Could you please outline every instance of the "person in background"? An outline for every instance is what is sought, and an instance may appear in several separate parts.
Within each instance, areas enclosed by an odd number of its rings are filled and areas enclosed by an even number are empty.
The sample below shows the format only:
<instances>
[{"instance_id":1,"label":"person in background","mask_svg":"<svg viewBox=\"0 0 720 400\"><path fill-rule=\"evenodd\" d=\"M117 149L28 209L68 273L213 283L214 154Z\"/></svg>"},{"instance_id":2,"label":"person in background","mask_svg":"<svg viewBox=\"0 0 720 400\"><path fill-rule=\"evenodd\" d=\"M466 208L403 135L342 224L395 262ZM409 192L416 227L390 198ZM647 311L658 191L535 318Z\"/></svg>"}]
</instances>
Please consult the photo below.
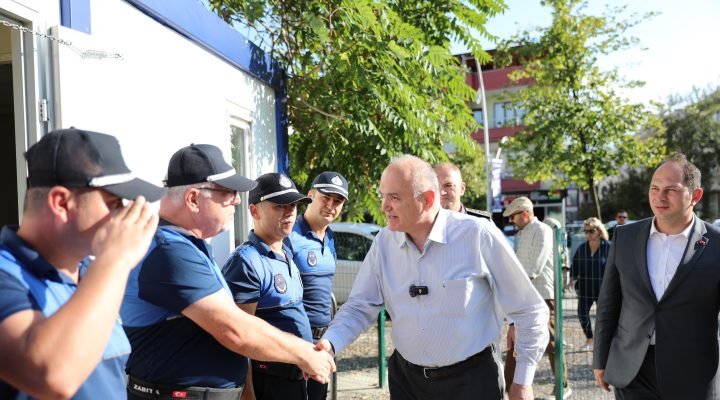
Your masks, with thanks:
<instances>
[{"instance_id":1,"label":"person in background","mask_svg":"<svg viewBox=\"0 0 720 400\"><path fill-rule=\"evenodd\" d=\"M593 351L593 334L591 320L589 314L593 303L597 302L610 248L607 231L599 219L592 217L584 221L584 233L586 241L577 248L573 257L571 272L571 285L577 288L578 302L578 314L581 326L586 338L586 342L579 350L584 351Z\"/></svg>"},{"instance_id":2,"label":"person in background","mask_svg":"<svg viewBox=\"0 0 720 400\"><path fill-rule=\"evenodd\" d=\"M503 235L491 221L443 209L440 205L437 175L428 163L414 156L406 155L393 159L382 174L380 183L381 203L389 225L378 233L357 276L349 299L340 309L317 347L339 353L376 321L377 316L384 305L393 322L392 337L396 349L388 362L390 394L394 400L415 399L503 399L504 391L499 365L492 343L501 332L504 312L517 322L518 366L510 388L510 399L532 400L532 383L536 366L547 344L547 327L548 309L530 282Z\"/></svg>"},{"instance_id":3,"label":"person in background","mask_svg":"<svg viewBox=\"0 0 720 400\"><path fill-rule=\"evenodd\" d=\"M616 228L618 227L626 224L628 220L628 214L626 210L622 209L616 213L615 217L616 225L610 228L608 232L609 236L609 240L612 240Z\"/></svg>"},{"instance_id":4,"label":"person in background","mask_svg":"<svg viewBox=\"0 0 720 400\"><path fill-rule=\"evenodd\" d=\"M308 342L313 343L309 320L303 305L303 287L299 271L292 258L292 252L285 240L291 234L295 221L298 202L310 203L311 199L299 193L291 179L280 173L268 173L256 178L257 186L249 193L249 209L254 222L254 229L250 232L248 241L234 251L223 267L223 273L233 294L235 304L249 314L256 315L279 329ZM301 369L287 363L275 363L252 359L250 375L255 396L259 400L268 399L307 400L307 384Z\"/></svg>"},{"instance_id":5,"label":"person in background","mask_svg":"<svg viewBox=\"0 0 720 400\"><path fill-rule=\"evenodd\" d=\"M466 186L459 168L451 163L447 162L436 165L434 169L437 176L440 190L440 204L442 208L457 212L464 213L481 218L492 219L492 215L486 211L467 208L462 204L461 199L465 192Z\"/></svg>"},{"instance_id":6,"label":"person in background","mask_svg":"<svg viewBox=\"0 0 720 400\"><path fill-rule=\"evenodd\" d=\"M109 135L72 128L50 132L26 152L28 178L22 222L19 227L5 226L0 234L0 377L0 397L7 398L125 399L125 364L131 349L117 317L129 272L146 253L158 222L158 216L150 211L148 202L158 201L164 194L165 190L135 178L125 164L117 138ZM94 261L85 258L94 255Z\"/></svg>"},{"instance_id":7,"label":"person in background","mask_svg":"<svg viewBox=\"0 0 720 400\"><path fill-rule=\"evenodd\" d=\"M533 202L525 196L514 199L503 212L503 216L508 217L510 222L518 228L516 243L516 254L536 290L544 300L550 314L547 327L550 339L545 352L548 357L553 374L555 374L555 305L554 283L553 238L552 229L547 225L541 222L534 216ZM513 376L516 364L515 359L515 328L511 317L509 317L510 325L507 336L508 350L506 354L504 375L506 380ZM564 386L564 398L570 397L572 391L569 385L567 368L564 368L563 380ZM563 364L567 365L565 356L563 352Z\"/></svg>"},{"instance_id":8,"label":"person in background","mask_svg":"<svg viewBox=\"0 0 720 400\"><path fill-rule=\"evenodd\" d=\"M303 285L303 302L311 327L313 341L317 342L325 332L331 320L332 292L333 279L336 268L336 255L333 230L328 226L340 216L348 195L348 182L341 174L331 171L325 171L316 176L312 183L308 196L312 201L302 215L298 217L289 238L294 261L300 272ZM327 385L311 380L307 384L308 400L324 400L327 396Z\"/></svg>"}]
</instances>

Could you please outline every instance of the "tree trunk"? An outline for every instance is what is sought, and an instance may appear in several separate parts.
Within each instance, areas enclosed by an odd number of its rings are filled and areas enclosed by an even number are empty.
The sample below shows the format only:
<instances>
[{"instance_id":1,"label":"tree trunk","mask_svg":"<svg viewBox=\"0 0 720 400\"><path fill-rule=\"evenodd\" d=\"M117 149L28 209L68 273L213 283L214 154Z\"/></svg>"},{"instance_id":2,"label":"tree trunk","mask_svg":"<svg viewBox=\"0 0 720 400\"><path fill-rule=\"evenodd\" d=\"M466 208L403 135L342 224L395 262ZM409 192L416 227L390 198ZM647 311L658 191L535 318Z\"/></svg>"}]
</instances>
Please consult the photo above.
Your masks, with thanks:
<instances>
[{"instance_id":1,"label":"tree trunk","mask_svg":"<svg viewBox=\"0 0 720 400\"><path fill-rule=\"evenodd\" d=\"M599 202L599 198L597 192L597 188L593 177L589 179L590 184L592 201L595 206L596 212L596 217L601 221L602 221L601 210Z\"/></svg>"}]
</instances>

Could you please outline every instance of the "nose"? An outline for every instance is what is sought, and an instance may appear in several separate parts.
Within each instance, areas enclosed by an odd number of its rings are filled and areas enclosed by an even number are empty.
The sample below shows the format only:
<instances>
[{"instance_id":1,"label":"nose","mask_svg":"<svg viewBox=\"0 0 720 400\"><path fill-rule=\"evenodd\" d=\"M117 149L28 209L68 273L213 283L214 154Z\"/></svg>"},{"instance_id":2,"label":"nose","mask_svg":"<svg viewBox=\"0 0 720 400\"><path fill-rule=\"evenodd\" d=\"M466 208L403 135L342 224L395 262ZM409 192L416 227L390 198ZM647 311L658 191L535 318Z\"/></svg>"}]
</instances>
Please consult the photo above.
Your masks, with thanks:
<instances>
[{"instance_id":1,"label":"nose","mask_svg":"<svg viewBox=\"0 0 720 400\"><path fill-rule=\"evenodd\" d=\"M236 191L235 191L233 195L233 199L232 200L231 205L239 205L241 202L241 197L240 192Z\"/></svg>"},{"instance_id":2,"label":"nose","mask_svg":"<svg viewBox=\"0 0 720 400\"><path fill-rule=\"evenodd\" d=\"M382 198L381 206L384 211L389 211L390 209L390 207L389 202L387 198Z\"/></svg>"}]
</instances>

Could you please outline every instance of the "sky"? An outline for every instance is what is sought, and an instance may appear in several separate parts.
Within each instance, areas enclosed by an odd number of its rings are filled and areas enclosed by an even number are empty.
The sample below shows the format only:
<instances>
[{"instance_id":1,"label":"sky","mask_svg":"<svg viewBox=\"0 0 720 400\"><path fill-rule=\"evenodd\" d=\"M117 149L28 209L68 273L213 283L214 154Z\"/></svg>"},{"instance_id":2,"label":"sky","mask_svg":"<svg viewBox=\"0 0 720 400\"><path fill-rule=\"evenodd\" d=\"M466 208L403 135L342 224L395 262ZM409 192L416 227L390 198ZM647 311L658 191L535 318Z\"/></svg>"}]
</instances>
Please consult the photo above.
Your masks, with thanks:
<instances>
[{"instance_id":1,"label":"sky","mask_svg":"<svg viewBox=\"0 0 720 400\"><path fill-rule=\"evenodd\" d=\"M720 87L720 0L657 0L649 1L627 0L589 0L584 14L601 15L607 6L628 6L622 16L629 16L633 13L643 14L652 11L660 14L635 26L628 34L640 38L640 43L646 50L632 50L616 53L602 60L600 66L604 69L618 68L621 76L629 80L642 80L646 83L644 87L625 91L622 95L634 102L648 103L652 100L666 103L670 95L688 95L694 88ZM551 24L550 8L540 6L539 0L504 0L508 8L504 14L491 18L486 26L488 31L502 39L510 38L514 34L537 26L546 27ZM459 53L468 51L462 44L453 44L452 53ZM484 48L493 49L497 45L485 39L481 39Z\"/></svg>"}]
</instances>

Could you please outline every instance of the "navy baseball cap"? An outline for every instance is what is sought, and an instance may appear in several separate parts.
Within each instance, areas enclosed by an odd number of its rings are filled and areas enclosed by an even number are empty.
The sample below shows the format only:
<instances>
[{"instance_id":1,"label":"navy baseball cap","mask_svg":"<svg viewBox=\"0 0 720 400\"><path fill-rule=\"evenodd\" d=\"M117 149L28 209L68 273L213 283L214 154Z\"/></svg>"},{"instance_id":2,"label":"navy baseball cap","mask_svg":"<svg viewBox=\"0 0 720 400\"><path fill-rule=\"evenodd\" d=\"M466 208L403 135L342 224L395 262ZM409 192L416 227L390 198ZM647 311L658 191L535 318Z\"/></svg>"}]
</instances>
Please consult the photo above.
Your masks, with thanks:
<instances>
[{"instance_id":1,"label":"navy baseball cap","mask_svg":"<svg viewBox=\"0 0 720 400\"><path fill-rule=\"evenodd\" d=\"M218 147L208 144L191 144L175 152L169 161L167 177L164 184L168 187L182 186L204 182L212 182L229 189L241 192L246 192L254 188L258 183L236 173L235 169L223 158L222 152Z\"/></svg>"},{"instance_id":2,"label":"navy baseball cap","mask_svg":"<svg viewBox=\"0 0 720 400\"><path fill-rule=\"evenodd\" d=\"M346 200L348 199L348 183L344 176L334 171L326 171L321 173L313 180L311 188L315 189L324 194L337 194L341 196Z\"/></svg>"},{"instance_id":3,"label":"navy baseball cap","mask_svg":"<svg viewBox=\"0 0 720 400\"><path fill-rule=\"evenodd\" d=\"M312 199L299 193L295 185L290 178L280 173L268 173L256 178L257 186L249 192L249 204L256 204L264 201L268 201L275 204L282 205L290 204L300 202L307 203L311 203Z\"/></svg>"},{"instance_id":4,"label":"navy baseball cap","mask_svg":"<svg viewBox=\"0 0 720 400\"><path fill-rule=\"evenodd\" d=\"M70 188L100 188L121 198L132 200L141 195L149 202L157 201L164 196L166 189L137 178L126 165L122 155L119 142L114 136L96 132L82 130L72 127L68 129L59 129L45 135L25 153L28 168L27 187L50 187L58 185Z\"/></svg>"}]
</instances>

